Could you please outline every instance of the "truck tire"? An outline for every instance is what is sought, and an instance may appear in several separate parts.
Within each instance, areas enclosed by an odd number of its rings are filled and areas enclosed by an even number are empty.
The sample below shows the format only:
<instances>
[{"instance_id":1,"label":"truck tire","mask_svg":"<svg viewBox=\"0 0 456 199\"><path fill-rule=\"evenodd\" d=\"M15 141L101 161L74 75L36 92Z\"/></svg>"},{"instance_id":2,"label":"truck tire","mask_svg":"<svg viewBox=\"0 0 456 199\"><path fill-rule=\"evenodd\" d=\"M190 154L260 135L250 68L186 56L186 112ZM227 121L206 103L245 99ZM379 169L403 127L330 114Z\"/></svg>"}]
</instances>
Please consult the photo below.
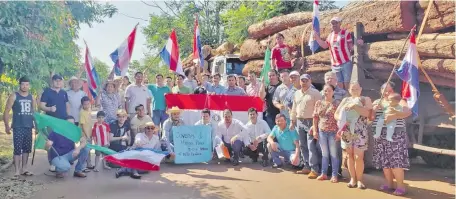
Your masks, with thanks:
<instances>
[{"instance_id":1,"label":"truck tire","mask_svg":"<svg viewBox=\"0 0 456 199\"><path fill-rule=\"evenodd\" d=\"M450 156L446 155L441 155L429 152L423 151L418 151L419 154L428 165L440 168L444 168L453 169L455 168L455 157ZM454 150L455 148L455 137L454 133L448 133L450 134L430 135L426 135L423 137L423 141L425 146L440 148L446 149L450 149Z\"/></svg>"}]
</instances>

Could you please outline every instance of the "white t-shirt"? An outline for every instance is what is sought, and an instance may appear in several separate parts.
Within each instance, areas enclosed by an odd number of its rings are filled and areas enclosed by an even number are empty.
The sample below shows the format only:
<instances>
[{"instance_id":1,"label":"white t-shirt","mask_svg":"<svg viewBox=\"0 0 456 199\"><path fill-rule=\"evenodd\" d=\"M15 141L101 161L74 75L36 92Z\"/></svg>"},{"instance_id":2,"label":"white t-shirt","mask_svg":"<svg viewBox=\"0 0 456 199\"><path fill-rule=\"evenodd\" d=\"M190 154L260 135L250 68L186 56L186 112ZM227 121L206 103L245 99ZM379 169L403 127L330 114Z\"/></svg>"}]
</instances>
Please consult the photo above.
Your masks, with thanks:
<instances>
[{"instance_id":1,"label":"white t-shirt","mask_svg":"<svg viewBox=\"0 0 456 199\"><path fill-rule=\"evenodd\" d=\"M135 107L141 104L144 106L147 115L147 100L152 98L148 89L145 85L138 86L134 84L130 84L126 89L125 94L125 98L128 98L128 110L127 110L129 114L133 114L136 113L135 108Z\"/></svg>"},{"instance_id":2,"label":"white t-shirt","mask_svg":"<svg viewBox=\"0 0 456 199\"><path fill-rule=\"evenodd\" d=\"M80 114L79 114L81 107L81 101L82 97L86 96L85 92L84 92L81 90L80 90L76 92L72 90L68 90L70 91L67 91L69 103L70 105L70 116L74 117L75 118L75 122L79 122Z\"/></svg>"}]
</instances>

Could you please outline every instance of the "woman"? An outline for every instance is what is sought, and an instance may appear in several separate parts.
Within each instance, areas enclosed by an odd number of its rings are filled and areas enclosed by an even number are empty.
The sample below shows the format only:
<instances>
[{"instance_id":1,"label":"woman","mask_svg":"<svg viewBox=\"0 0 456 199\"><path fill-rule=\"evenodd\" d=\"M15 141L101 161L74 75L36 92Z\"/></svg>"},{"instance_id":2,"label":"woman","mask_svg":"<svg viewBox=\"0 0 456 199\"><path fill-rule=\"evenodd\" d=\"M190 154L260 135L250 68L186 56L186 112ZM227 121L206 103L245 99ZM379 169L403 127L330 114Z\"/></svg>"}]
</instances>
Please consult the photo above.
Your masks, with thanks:
<instances>
[{"instance_id":1,"label":"woman","mask_svg":"<svg viewBox=\"0 0 456 199\"><path fill-rule=\"evenodd\" d=\"M400 104L404 109L400 112L393 112L395 113L385 115L385 120L389 121L396 120L396 125L392 139L395 141L391 142L386 140L386 126L379 127L382 128L380 137L374 140L373 163L377 168L382 168L385 178L385 184L380 187L380 190L389 192L394 190L393 178L396 180L396 188L393 194L401 196L406 194L404 179L404 169L406 169L410 166L408 154L408 137L405 129L406 127L404 118L408 117L411 113L410 109L407 106L407 102L403 99ZM375 129L378 121L382 114L382 107L384 107L387 102L386 98L390 95L394 93L393 88L394 84L390 83L384 83L381 88L381 92L385 91L382 99L379 99L374 102L373 111L370 118L374 121L372 125Z\"/></svg>"},{"instance_id":2,"label":"woman","mask_svg":"<svg viewBox=\"0 0 456 199\"><path fill-rule=\"evenodd\" d=\"M327 172L329 163L329 158L331 158L332 170L331 176L332 176L330 181L333 183L338 183L338 171L340 160L338 159L337 146L338 137L336 137L336 133L338 129L337 122L334 117L334 113L335 113L339 104L339 101L333 99L334 90L335 90L334 86L329 84L325 84L322 91L324 95L322 100L318 100L315 105L313 121L313 132L320 132L318 133L314 133L315 140L317 138L321 147L322 155L322 162L321 175L316 180L328 180Z\"/></svg>"},{"instance_id":3,"label":"woman","mask_svg":"<svg viewBox=\"0 0 456 199\"><path fill-rule=\"evenodd\" d=\"M119 108L121 108L121 102L119 94L115 92L116 90L116 85L113 81L108 81L105 85L103 90L101 94L97 96L97 105L102 107L104 112L106 113L105 121L109 124L113 123L117 118L116 113Z\"/></svg>"},{"instance_id":4,"label":"woman","mask_svg":"<svg viewBox=\"0 0 456 199\"><path fill-rule=\"evenodd\" d=\"M360 189L364 189L366 188L363 182L364 162L364 152L368 147L368 132L367 123L372 107L371 99L368 97L361 96L362 87L356 82L350 83L349 92L350 96L343 99L336 111L335 116L336 120L344 126L338 133L341 138L341 145L348 155L348 166L350 177L350 181L347 186L350 188L358 187Z\"/></svg>"}]
</instances>

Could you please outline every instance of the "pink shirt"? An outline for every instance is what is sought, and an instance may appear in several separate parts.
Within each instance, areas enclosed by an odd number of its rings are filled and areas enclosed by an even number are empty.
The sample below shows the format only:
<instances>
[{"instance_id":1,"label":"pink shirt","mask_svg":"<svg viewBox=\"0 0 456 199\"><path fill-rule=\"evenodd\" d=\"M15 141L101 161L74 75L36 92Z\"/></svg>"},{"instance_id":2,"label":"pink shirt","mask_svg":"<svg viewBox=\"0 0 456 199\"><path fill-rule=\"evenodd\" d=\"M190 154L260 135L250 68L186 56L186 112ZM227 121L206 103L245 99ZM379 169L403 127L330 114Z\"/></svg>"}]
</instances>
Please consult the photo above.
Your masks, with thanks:
<instances>
[{"instance_id":1,"label":"pink shirt","mask_svg":"<svg viewBox=\"0 0 456 199\"><path fill-rule=\"evenodd\" d=\"M257 82L256 85L254 85L251 83L247 86L246 91L247 96L259 96L260 94L260 89L259 91L261 84Z\"/></svg>"}]
</instances>

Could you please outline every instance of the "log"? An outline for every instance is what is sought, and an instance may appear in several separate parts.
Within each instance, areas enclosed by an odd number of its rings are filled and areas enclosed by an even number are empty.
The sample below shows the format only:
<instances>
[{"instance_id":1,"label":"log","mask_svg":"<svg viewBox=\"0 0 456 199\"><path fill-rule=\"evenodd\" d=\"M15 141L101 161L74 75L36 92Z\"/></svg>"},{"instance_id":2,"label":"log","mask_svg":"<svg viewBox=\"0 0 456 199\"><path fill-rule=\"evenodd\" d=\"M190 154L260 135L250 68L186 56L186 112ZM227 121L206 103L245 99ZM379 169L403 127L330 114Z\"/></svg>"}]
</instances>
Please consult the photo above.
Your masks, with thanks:
<instances>
[{"instance_id":1,"label":"log","mask_svg":"<svg viewBox=\"0 0 456 199\"><path fill-rule=\"evenodd\" d=\"M456 151L454 150L446 149L442 149L431 147L426 146L418 144L413 144L413 148L416 149L425 151L430 152L435 154L439 154L451 156L456 156Z\"/></svg>"},{"instance_id":2,"label":"log","mask_svg":"<svg viewBox=\"0 0 456 199\"><path fill-rule=\"evenodd\" d=\"M444 73L455 74L455 60L453 59L435 59L429 58L431 59L423 59L422 58L420 67L422 67L428 72ZM396 63L396 58L391 58L383 56L378 56L370 54L368 56L368 61L375 62L380 62L387 63L393 65Z\"/></svg>"},{"instance_id":3,"label":"log","mask_svg":"<svg viewBox=\"0 0 456 199\"><path fill-rule=\"evenodd\" d=\"M264 61L263 59L260 59L256 60L252 60L248 61L242 71L242 74L245 76L247 76L249 71L253 70L258 76L261 72L263 67Z\"/></svg>"},{"instance_id":4,"label":"log","mask_svg":"<svg viewBox=\"0 0 456 199\"><path fill-rule=\"evenodd\" d=\"M450 32L452 33L436 33L422 34L420 38L420 42L430 40L454 40L454 39L456 36L455 32ZM388 39L398 40L407 38L408 34L409 33L391 33L386 35Z\"/></svg>"},{"instance_id":5,"label":"log","mask_svg":"<svg viewBox=\"0 0 456 199\"><path fill-rule=\"evenodd\" d=\"M430 33L438 31L455 25L455 6L456 6L454 1L434 1L427 20L427 23L423 31L425 33ZM416 8L416 12L417 24L421 25L425 14L425 12L428 6L429 1L421 0L415 3ZM419 30L419 27L416 28Z\"/></svg>"},{"instance_id":6,"label":"log","mask_svg":"<svg viewBox=\"0 0 456 199\"><path fill-rule=\"evenodd\" d=\"M432 75L429 75L435 85L440 86L452 88L455 88L454 78L453 80L440 77ZM391 72L391 71L378 70L366 69L376 78L382 80L387 80ZM429 81L426 79L424 75L420 75L420 82L423 83L429 84ZM393 74L392 79L398 79L398 76Z\"/></svg>"},{"instance_id":7,"label":"log","mask_svg":"<svg viewBox=\"0 0 456 199\"><path fill-rule=\"evenodd\" d=\"M204 45L202 48L202 54L204 59L206 59L211 53L212 47L208 45Z\"/></svg>"},{"instance_id":8,"label":"log","mask_svg":"<svg viewBox=\"0 0 456 199\"><path fill-rule=\"evenodd\" d=\"M218 47L217 46L216 51L219 55L224 54L229 54L233 53L234 49L234 44L233 44L229 42L226 42L224 43Z\"/></svg>"},{"instance_id":9,"label":"log","mask_svg":"<svg viewBox=\"0 0 456 199\"><path fill-rule=\"evenodd\" d=\"M254 59L260 58L264 57L265 52L267 47L266 48L267 42L268 41L264 42L266 45L261 45L259 41L252 39L246 39L241 46L240 51L240 60L244 61Z\"/></svg>"},{"instance_id":10,"label":"log","mask_svg":"<svg viewBox=\"0 0 456 199\"><path fill-rule=\"evenodd\" d=\"M393 70L393 65L388 63L378 62L371 62L369 65L368 70L382 71L391 72L392 68ZM455 77L454 73L446 73L431 71L427 71L429 75L431 75L435 77L439 77L455 81ZM420 70L420 72L422 76L422 72Z\"/></svg>"},{"instance_id":11,"label":"log","mask_svg":"<svg viewBox=\"0 0 456 199\"><path fill-rule=\"evenodd\" d=\"M421 41L418 45L417 49L419 54L421 58L425 57L436 58L440 58L455 59L455 39L447 40L438 40L433 40ZM368 57L376 56L391 57L397 57L400 49L401 49L405 41L406 40L396 40L392 41L387 41L377 42L371 43L366 45L366 50L362 52L368 55ZM405 52L408 49L404 49Z\"/></svg>"},{"instance_id":12,"label":"log","mask_svg":"<svg viewBox=\"0 0 456 199\"><path fill-rule=\"evenodd\" d=\"M308 23L312 21L312 12L300 12L298 13L294 13L271 18L262 22L254 24L248 27L248 32L249 38L257 39L261 39L279 32L289 28Z\"/></svg>"}]
</instances>

